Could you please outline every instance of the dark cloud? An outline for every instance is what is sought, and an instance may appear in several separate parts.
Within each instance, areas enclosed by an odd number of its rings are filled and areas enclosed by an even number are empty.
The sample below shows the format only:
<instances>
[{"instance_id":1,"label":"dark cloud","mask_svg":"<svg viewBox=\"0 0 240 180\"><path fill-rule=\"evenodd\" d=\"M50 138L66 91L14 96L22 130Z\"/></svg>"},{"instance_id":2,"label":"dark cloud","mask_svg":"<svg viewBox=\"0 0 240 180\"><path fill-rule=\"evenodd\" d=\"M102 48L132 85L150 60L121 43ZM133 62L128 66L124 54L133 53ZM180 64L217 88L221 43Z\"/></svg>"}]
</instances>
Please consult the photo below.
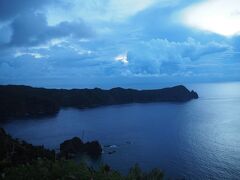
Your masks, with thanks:
<instances>
[{"instance_id":1,"label":"dark cloud","mask_svg":"<svg viewBox=\"0 0 240 180\"><path fill-rule=\"evenodd\" d=\"M3 44L5 44L9 42L11 37L11 28L7 25L9 24L4 24L4 26L3 24L1 28L0 26L0 45Z\"/></svg>"},{"instance_id":2,"label":"dark cloud","mask_svg":"<svg viewBox=\"0 0 240 180\"><path fill-rule=\"evenodd\" d=\"M14 17L21 13L26 11L30 11L35 10L40 8L46 4L53 3L51 2L55 2L58 0L0 0L0 21L9 20L9 19Z\"/></svg>"},{"instance_id":3,"label":"dark cloud","mask_svg":"<svg viewBox=\"0 0 240 180\"><path fill-rule=\"evenodd\" d=\"M63 22L55 26L49 26L47 22L46 18L43 14L30 12L32 13L25 13L21 15L14 19L15 20L11 23L12 33L11 39L8 45L13 46L33 46L44 43L54 38L58 38L70 36L74 38L82 38L91 37L93 34L93 30L88 26L81 20L79 20L72 22Z\"/></svg>"},{"instance_id":4,"label":"dark cloud","mask_svg":"<svg viewBox=\"0 0 240 180\"><path fill-rule=\"evenodd\" d=\"M0 0L0 22L3 24L0 24L0 47L14 46L18 47L29 46L33 46L44 43L53 38L59 38L63 37L70 36L74 38L83 38L90 37L93 33L92 29L85 24L82 20L77 20L73 22L63 22L55 26L49 26L45 15L41 13L41 8L48 5L52 3L56 3L60 0Z\"/></svg>"},{"instance_id":5,"label":"dark cloud","mask_svg":"<svg viewBox=\"0 0 240 180\"><path fill-rule=\"evenodd\" d=\"M117 15L107 8L106 3L116 0L109 0L102 2L102 0L94 1L81 0L77 1L63 0L57 4L49 4L60 0L0 0L0 83L34 83L38 85L42 83L42 85L66 82L70 84L75 79L78 84L80 78L82 83L89 83L91 77L93 84L97 83L101 84L105 79L115 77L118 83L131 80L145 83L137 78L161 78L161 81L173 81L176 79L183 80L188 78L192 81L196 77L202 80L202 78L209 79L222 78L227 76L239 79L239 65L240 37L234 37L230 39L211 33L196 31L179 23L177 15L181 9L198 0L185 0L173 1L173 5L166 6L157 5L149 7L119 21L115 21L112 17L117 17ZM117 55L128 54L128 63L123 63L116 60ZM81 9L75 8L65 16L66 9L71 9L75 5ZM82 6L87 8L84 12ZM104 17L98 17L100 13ZM52 26L47 23L56 24ZM49 14L53 14L52 18ZM57 40L49 42L53 39ZM67 19L68 21L62 22Z\"/></svg>"},{"instance_id":6,"label":"dark cloud","mask_svg":"<svg viewBox=\"0 0 240 180\"><path fill-rule=\"evenodd\" d=\"M238 53L240 50L240 35L232 37L231 42L234 47L234 51L235 49Z\"/></svg>"}]
</instances>

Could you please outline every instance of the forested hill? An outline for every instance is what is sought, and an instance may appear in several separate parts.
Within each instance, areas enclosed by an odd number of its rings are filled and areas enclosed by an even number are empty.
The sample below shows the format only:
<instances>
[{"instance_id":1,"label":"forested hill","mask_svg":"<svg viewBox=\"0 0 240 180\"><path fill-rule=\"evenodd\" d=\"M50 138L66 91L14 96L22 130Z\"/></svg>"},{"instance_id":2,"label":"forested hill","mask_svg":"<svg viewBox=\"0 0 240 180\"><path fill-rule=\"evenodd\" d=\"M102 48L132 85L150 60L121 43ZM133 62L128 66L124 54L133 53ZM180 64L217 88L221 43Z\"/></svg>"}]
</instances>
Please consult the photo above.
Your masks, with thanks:
<instances>
[{"instance_id":1,"label":"forested hill","mask_svg":"<svg viewBox=\"0 0 240 180\"><path fill-rule=\"evenodd\" d=\"M74 89L70 90L60 89L53 89L35 88L27 86L8 85L6 86L0 86L0 122L9 118L28 117L38 116L53 115L57 113L60 109L62 107L88 108L109 105L132 103L139 103L162 102L183 102L198 98L198 94L193 91L189 91L186 87L182 86L177 86L169 88L160 89L154 90L137 90L131 89L115 88L108 90L104 90L96 88L94 89Z\"/></svg>"}]
</instances>

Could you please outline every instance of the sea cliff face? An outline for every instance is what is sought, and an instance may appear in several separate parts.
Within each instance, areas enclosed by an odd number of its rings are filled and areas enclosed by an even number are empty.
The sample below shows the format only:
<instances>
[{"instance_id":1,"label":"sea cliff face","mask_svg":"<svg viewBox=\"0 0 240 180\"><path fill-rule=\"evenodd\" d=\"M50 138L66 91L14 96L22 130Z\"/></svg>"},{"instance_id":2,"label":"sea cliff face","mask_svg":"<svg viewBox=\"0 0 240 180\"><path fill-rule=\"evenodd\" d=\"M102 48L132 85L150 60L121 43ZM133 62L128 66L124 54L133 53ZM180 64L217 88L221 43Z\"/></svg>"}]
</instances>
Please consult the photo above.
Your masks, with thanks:
<instances>
[{"instance_id":1,"label":"sea cliff face","mask_svg":"<svg viewBox=\"0 0 240 180\"><path fill-rule=\"evenodd\" d=\"M108 105L135 103L167 102L183 102L198 98L198 94L193 91L189 91L186 87L182 86L177 86L169 88L160 89L152 90L137 90L131 89L115 88L108 90L104 90L96 88L94 89L74 89L70 90L60 89L53 89L35 88L27 86L19 86L10 85L6 86L0 86L0 121L6 120L10 118L29 117L35 117L51 115L55 114L63 107L85 108L89 108Z\"/></svg>"}]
</instances>

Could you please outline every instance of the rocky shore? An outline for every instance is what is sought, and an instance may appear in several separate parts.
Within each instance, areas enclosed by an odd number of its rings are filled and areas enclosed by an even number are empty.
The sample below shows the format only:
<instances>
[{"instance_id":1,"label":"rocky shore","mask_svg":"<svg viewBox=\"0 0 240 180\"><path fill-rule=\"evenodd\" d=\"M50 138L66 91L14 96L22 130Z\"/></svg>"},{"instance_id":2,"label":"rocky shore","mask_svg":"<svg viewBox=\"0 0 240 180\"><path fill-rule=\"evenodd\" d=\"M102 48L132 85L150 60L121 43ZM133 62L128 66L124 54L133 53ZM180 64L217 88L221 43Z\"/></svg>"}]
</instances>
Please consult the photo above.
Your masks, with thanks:
<instances>
[{"instance_id":1,"label":"rocky shore","mask_svg":"<svg viewBox=\"0 0 240 180\"><path fill-rule=\"evenodd\" d=\"M14 139L4 131L4 129L0 128L0 179L7 180L19 179L20 180L27 180L31 179L38 180L46 179L44 180L63 179L69 180L96 179L101 179L132 180L136 179L143 180L147 180L151 179L156 180L161 180L165 177L162 171L158 169L154 169L147 173L143 172L137 164L130 169L128 175L123 175L116 171L112 169L107 165L103 165L97 169L90 167L83 162L78 164L68 159L75 155L79 153L85 153L92 157L96 158L101 155L102 150L101 145L96 141L83 143L77 136L60 144L60 153L56 154L54 150L50 150L46 149L42 146L34 146L24 141L18 139Z\"/></svg>"},{"instance_id":2,"label":"rocky shore","mask_svg":"<svg viewBox=\"0 0 240 180\"><path fill-rule=\"evenodd\" d=\"M40 158L45 159L51 160L55 160L63 158L66 159L70 159L76 154L86 154L93 158L97 158L101 156L102 150L100 143L97 141L83 143L77 136L69 140L64 141L60 146L60 151L58 154L53 150L49 150L41 146L35 146L24 141L17 139L12 138L11 136L6 133L4 129L0 128L0 170L7 167L15 166L19 164L25 164L30 163Z\"/></svg>"}]
</instances>

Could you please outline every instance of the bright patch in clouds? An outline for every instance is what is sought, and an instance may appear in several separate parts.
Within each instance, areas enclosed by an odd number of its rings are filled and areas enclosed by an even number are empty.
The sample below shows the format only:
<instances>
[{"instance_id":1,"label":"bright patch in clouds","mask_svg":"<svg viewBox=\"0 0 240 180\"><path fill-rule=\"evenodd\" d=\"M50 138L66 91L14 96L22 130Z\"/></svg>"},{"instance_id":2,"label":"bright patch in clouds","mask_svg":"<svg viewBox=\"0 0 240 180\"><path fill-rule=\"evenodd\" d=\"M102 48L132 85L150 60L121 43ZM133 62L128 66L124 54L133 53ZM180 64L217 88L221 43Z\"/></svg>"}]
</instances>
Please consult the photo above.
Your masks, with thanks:
<instances>
[{"instance_id":1,"label":"bright patch in clouds","mask_svg":"<svg viewBox=\"0 0 240 180\"><path fill-rule=\"evenodd\" d=\"M208 0L203 2L195 4L191 6L190 6L183 11L183 21L186 25L194 27L200 29L216 33L221 35L228 36L232 36L240 33L240 0Z\"/></svg>"},{"instance_id":2,"label":"bright patch in clouds","mask_svg":"<svg viewBox=\"0 0 240 180\"><path fill-rule=\"evenodd\" d=\"M47 86L63 88L63 84L67 88L87 88L99 86L103 88L110 88L114 86L129 86L134 83L146 88L155 82L166 83L218 81L240 81L240 75L240 0L0 0L0 84L26 84L36 86ZM195 34L194 29L200 30ZM217 34L223 35L220 38Z\"/></svg>"},{"instance_id":3,"label":"bright patch in clouds","mask_svg":"<svg viewBox=\"0 0 240 180\"><path fill-rule=\"evenodd\" d=\"M115 56L115 60L123 63L124 64L128 64L129 63L128 60L128 56L126 52L125 54L119 55L116 57Z\"/></svg>"},{"instance_id":4,"label":"bright patch in clouds","mask_svg":"<svg viewBox=\"0 0 240 180\"><path fill-rule=\"evenodd\" d=\"M45 56L39 53L34 53L22 52L18 52L14 54L14 57L17 58L23 56L27 56L25 55L31 56L36 59L48 58L47 57L49 56Z\"/></svg>"}]
</instances>

